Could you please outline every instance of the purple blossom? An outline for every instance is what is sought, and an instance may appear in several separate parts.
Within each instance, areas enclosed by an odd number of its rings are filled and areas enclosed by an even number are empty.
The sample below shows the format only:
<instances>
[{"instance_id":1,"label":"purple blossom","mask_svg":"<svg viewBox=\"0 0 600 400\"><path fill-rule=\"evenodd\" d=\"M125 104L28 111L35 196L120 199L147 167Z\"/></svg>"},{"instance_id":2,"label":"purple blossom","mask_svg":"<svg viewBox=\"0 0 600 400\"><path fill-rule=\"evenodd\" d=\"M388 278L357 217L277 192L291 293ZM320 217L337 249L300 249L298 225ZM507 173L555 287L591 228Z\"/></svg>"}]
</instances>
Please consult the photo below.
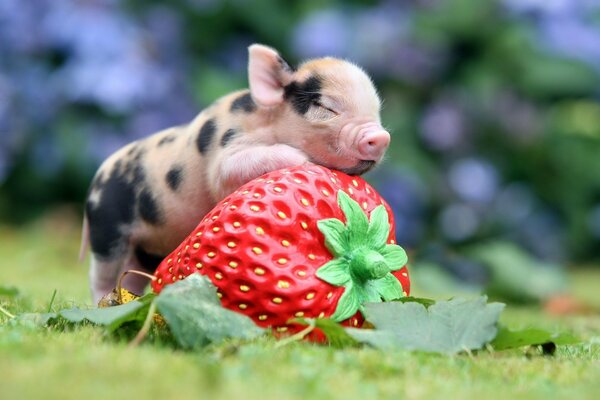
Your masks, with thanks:
<instances>
[{"instance_id":1,"label":"purple blossom","mask_svg":"<svg viewBox=\"0 0 600 400\"><path fill-rule=\"evenodd\" d=\"M545 20L541 23L540 33L544 39L542 43L553 51L571 58L583 61L591 65L600 70L600 28L599 24L593 25L584 21L566 16L557 16L557 17Z\"/></svg>"},{"instance_id":2,"label":"purple blossom","mask_svg":"<svg viewBox=\"0 0 600 400\"><path fill-rule=\"evenodd\" d=\"M585 62L600 70L600 25L591 16L600 12L600 3L596 0L503 0L504 4L510 11L518 16L533 17L535 22L534 27L537 33L536 46L564 56Z\"/></svg>"},{"instance_id":3,"label":"purple blossom","mask_svg":"<svg viewBox=\"0 0 600 400\"><path fill-rule=\"evenodd\" d=\"M61 1L51 9L42 21L42 25L56 46L66 49L71 55L57 72L54 78L54 87L61 88L67 98L73 101L96 102L111 112L125 113L142 104L163 99L173 82L172 74L156 61L145 44L147 38L142 30L138 28L134 21L118 11L118 3L74 3Z\"/></svg>"},{"instance_id":4,"label":"purple blossom","mask_svg":"<svg viewBox=\"0 0 600 400\"><path fill-rule=\"evenodd\" d=\"M424 112L420 125L420 134L427 147L439 151L445 151L458 148L465 140L468 133L468 127L466 118L461 108L453 101L441 100L428 107Z\"/></svg>"},{"instance_id":5,"label":"purple blossom","mask_svg":"<svg viewBox=\"0 0 600 400\"><path fill-rule=\"evenodd\" d=\"M572 10L572 4L578 2L578 0L503 0L504 5L510 10L518 14L528 14L532 13L550 15L563 14Z\"/></svg>"},{"instance_id":6,"label":"purple blossom","mask_svg":"<svg viewBox=\"0 0 600 400\"><path fill-rule=\"evenodd\" d=\"M475 209L465 204L455 203L447 206L443 209L439 217L439 227L444 236L450 240L456 242L468 239L475 235L480 225L480 219Z\"/></svg>"},{"instance_id":7,"label":"purple blossom","mask_svg":"<svg viewBox=\"0 0 600 400\"><path fill-rule=\"evenodd\" d=\"M429 80L445 65L440 51L424 44L417 44L411 36L412 23L411 19L412 13L411 9L397 2L383 2L377 6L343 11L332 9L318 10L310 14L297 26L293 36L292 47L300 57L309 58L324 56L334 56L347 58L366 68L372 74L400 78L412 84Z\"/></svg>"},{"instance_id":8,"label":"purple blossom","mask_svg":"<svg viewBox=\"0 0 600 400\"><path fill-rule=\"evenodd\" d=\"M393 210L396 227L396 238L397 242L405 246L415 247L419 245L423 238L424 233L425 211L425 207L429 195L424 184L418 176L406 169L389 166L376 170L373 174L373 185L388 203Z\"/></svg>"},{"instance_id":9,"label":"purple blossom","mask_svg":"<svg viewBox=\"0 0 600 400\"><path fill-rule=\"evenodd\" d=\"M505 132L518 142L530 142L539 136L542 130L543 118L540 111L531 103L511 92L501 92L496 95L492 110L487 111L496 118L496 123L503 127Z\"/></svg>"},{"instance_id":10,"label":"purple blossom","mask_svg":"<svg viewBox=\"0 0 600 400\"><path fill-rule=\"evenodd\" d=\"M326 9L314 12L298 24L293 34L292 47L296 53L303 58L312 58L326 55L344 57L349 54L349 49L352 45L351 27L349 23L349 19L347 15L335 9Z\"/></svg>"},{"instance_id":11,"label":"purple blossom","mask_svg":"<svg viewBox=\"0 0 600 400\"><path fill-rule=\"evenodd\" d=\"M565 239L564 222L554 213L544 208L538 208L525 219L516 232L516 239L525 246L538 257L544 259L557 261L564 260L565 256Z\"/></svg>"},{"instance_id":12,"label":"purple blossom","mask_svg":"<svg viewBox=\"0 0 600 400\"><path fill-rule=\"evenodd\" d=\"M109 156L130 141L121 134L117 128L108 124L97 121L91 121L84 129L87 139L88 137L86 152L89 157L93 160L94 164L99 164Z\"/></svg>"},{"instance_id":13,"label":"purple blossom","mask_svg":"<svg viewBox=\"0 0 600 400\"><path fill-rule=\"evenodd\" d=\"M500 191L494 202L494 213L499 221L505 226L512 227L523 222L529 216L533 213L536 201L535 197L530 187L523 183L516 182L508 185Z\"/></svg>"},{"instance_id":14,"label":"purple blossom","mask_svg":"<svg viewBox=\"0 0 600 400\"><path fill-rule=\"evenodd\" d=\"M451 188L465 201L477 203L488 203L493 200L498 190L499 182L499 177L496 168L490 163L484 160L473 158L467 158L455 162L450 168L448 175L448 180Z\"/></svg>"}]
</instances>

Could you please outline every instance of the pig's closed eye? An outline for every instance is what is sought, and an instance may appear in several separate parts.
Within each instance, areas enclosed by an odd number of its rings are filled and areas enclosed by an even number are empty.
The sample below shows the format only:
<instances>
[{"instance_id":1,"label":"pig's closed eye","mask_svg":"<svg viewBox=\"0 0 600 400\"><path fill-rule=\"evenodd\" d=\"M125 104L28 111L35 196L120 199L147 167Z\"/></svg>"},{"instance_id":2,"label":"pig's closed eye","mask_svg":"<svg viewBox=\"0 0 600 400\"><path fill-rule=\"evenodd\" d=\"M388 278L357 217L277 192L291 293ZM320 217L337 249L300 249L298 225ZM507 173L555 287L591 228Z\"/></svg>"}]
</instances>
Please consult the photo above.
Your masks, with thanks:
<instances>
[{"instance_id":1,"label":"pig's closed eye","mask_svg":"<svg viewBox=\"0 0 600 400\"><path fill-rule=\"evenodd\" d=\"M321 103L318 101L313 101L312 104L314 107L314 114L317 119L329 119L334 117L338 115L338 113L334 110L325 106Z\"/></svg>"}]
</instances>

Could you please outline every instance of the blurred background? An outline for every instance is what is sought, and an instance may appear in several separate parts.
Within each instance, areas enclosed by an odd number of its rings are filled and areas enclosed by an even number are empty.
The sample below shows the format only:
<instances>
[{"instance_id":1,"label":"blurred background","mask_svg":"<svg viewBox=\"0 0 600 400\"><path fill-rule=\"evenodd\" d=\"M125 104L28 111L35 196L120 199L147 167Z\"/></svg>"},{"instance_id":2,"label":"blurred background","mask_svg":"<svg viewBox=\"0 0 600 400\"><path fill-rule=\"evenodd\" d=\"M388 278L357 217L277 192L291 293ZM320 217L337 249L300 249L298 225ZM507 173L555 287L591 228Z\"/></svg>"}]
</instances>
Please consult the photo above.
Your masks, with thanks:
<instances>
[{"instance_id":1,"label":"blurred background","mask_svg":"<svg viewBox=\"0 0 600 400\"><path fill-rule=\"evenodd\" d=\"M388 160L380 169L366 176L395 209L398 242L410 252L414 285L429 293L487 292L496 297L520 301L543 301L566 290L568 270L598 264L600 243L600 6L599 0L443 0L381 1L171 0L0 0L0 226L13 232L59 210L73 210L67 223L79 224L87 187L98 165L120 146L164 128L187 122L215 99L233 90L246 87L247 46L255 41L276 47L290 63L329 54L357 62L372 75L384 100L383 123L394 134Z\"/></svg>"}]
</instances>

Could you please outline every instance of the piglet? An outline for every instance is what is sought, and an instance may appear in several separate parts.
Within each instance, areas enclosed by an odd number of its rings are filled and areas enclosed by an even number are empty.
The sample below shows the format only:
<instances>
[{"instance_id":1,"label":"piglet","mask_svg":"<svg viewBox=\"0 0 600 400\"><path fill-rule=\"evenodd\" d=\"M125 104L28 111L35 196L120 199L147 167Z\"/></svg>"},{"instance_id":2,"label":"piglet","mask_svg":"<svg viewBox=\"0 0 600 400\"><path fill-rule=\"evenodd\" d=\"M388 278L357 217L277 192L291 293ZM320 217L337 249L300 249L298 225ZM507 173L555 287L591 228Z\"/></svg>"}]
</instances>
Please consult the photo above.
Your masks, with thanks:
<instances>
[{"instance_id":1,"label":"piglet","mask_svg":"<svg viewBox=\"0 0 600 400\"><path fill-rule=\"evenodd\" d=\"M92 181L85 207L83 246L89 241L92 252L90 274L91 291L95 302L114 288L121 273L129 269L153 271L162 259L182 241L217 202L245 183L270 171L311 162L354 175L364 174L381 161L390 141L390 136L380 123L380 101L373 83L363 70L350 62L332 58L310 60L293 69L271 47L255 44L249 47L249 90L242 90L223 96L185 125L167 129L141 140L132 143L117 151L102 164ZM145 278L128 274L123 283L125 288L138 293L142 292L147 283Z\"/></svg>"}]
</instances>

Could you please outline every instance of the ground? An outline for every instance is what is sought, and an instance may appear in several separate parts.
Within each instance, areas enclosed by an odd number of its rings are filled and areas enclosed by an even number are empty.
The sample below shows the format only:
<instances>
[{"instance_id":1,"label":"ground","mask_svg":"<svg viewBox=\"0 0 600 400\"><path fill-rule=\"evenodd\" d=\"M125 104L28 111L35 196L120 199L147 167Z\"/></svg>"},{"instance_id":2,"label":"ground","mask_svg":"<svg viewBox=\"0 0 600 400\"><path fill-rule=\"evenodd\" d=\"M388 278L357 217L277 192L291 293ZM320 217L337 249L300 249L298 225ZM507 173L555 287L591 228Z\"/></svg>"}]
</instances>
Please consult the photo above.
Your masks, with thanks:
<instances>
[{"instance_id":1,"label":"ground","mask_svg":"<svg viewBox=\"0 0 600 400\"><path fill-rule=\"evenodd\" d=\"M4 315L0 314L0 386L3 399L131 399L135 398L284 399L410 399L455 398L459 399L550 398L597 398L600 388L600 319L597 314L555 317L543 313L539 307L508 305L501 321L513 328L531 326L572 331L585 339L582 345L560 347L554 357L544 356L535 351L487 352L451 357L401 351L385 352L367 348L338 350L304 343L294 343L279 347L273 339L265 338L248 344L226 343L198 352L183 352L155 343L148 343L129 349L126 342L103 336L102 330L90 326L66 331L31 329L11 326ZM70 211L60 211L47 218L19 229L0 226L0 286L16 286L21 294L16 298L0 297L0 304L12 313L47 310L55 289L57 293L52 308L57 309L89 303L87 283L87 265L78 263L79 229ZM571 287L578 298L600 308L600 268L573 269Z\"/></svg>"}]
</instances>

